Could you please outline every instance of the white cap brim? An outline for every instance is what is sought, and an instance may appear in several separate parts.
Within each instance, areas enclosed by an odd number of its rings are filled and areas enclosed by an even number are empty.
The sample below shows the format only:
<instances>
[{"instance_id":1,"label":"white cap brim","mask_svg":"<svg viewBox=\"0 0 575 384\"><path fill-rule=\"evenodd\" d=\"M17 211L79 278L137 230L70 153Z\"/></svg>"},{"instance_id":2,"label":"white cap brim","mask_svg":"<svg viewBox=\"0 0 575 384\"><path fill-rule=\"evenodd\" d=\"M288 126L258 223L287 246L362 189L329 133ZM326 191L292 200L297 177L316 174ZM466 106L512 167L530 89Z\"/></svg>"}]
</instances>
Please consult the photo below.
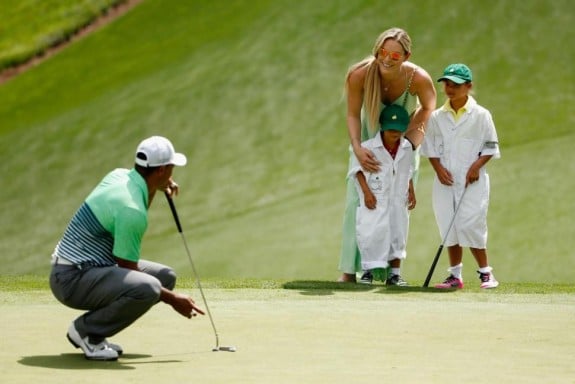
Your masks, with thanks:
<instances>
[{"instance_id":1,"label":"white cap brim","mask_svg":"<svg viewBox=\"0 0 575 384\"><path fill-rule=\"evenodd\" d=\"M176 166L185 166L187 163L187 159L185 155L180 153L174 153L170 163Z\"/></svg>"}]
</instances>

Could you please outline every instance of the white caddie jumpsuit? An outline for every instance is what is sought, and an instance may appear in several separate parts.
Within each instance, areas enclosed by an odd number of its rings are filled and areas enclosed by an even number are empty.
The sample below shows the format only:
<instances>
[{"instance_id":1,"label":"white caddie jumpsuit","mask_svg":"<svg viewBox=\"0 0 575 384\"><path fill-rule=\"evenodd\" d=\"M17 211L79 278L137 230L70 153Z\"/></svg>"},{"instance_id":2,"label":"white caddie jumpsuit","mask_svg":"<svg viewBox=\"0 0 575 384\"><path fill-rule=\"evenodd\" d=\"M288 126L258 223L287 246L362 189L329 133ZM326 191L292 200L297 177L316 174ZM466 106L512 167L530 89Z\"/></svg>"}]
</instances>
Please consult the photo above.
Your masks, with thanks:
<instances>
[{"instance_id":1,"label":"white caddie jumpsuit","mask_svg":"<svg viewBox=\"0 0 575 384\"><path fill-rule=\"evenodd\" d=\"M406 259L406 247L409 223L408 207L408 195L409 181L413 174L414 156L412 146L408 141L402 138L394 160L383 145L381 134L377 134L375 137L362 143L362 146L372 151L375 156L381 164L379 173L370 173L363 170L354 155L348 175L356 180L356 187L358 191L360 204L357 209L356 218L356 232L358 248L360 252L362 269L387 268L391 259ZM355 175L361 170L364 174L368 185L377 199L376 208L372 210L366 207L363 193Z\"/></svg>"},{"instance_id":2,"label":"white caddie jumpsuit","mask_svg":"<svg viewBox=\"0 0 575 384\"><path fill-rule=\"evenodd\" d=\"M490 189L489 180L485 167L481 167L479 179L468 187L452 227L447 238L445 236L457 206L464 191L467 172L472 164L482 155L492 155L494 159L500 157L497 134L490 112L478 104L470 95L465 106L466 111L456 122L452 113L444 107L435 110L430 117L425 137L420 150L422 156L430 158L439 158L441 163L452 175L455 183L451 186L443 185L435 174L433 189L433 208L441 239L445 239L444 246L450 246L458 244L463 247L471 247L481 249L485 249L487 245L487 216Z\"/></svg>"}]
</instances>

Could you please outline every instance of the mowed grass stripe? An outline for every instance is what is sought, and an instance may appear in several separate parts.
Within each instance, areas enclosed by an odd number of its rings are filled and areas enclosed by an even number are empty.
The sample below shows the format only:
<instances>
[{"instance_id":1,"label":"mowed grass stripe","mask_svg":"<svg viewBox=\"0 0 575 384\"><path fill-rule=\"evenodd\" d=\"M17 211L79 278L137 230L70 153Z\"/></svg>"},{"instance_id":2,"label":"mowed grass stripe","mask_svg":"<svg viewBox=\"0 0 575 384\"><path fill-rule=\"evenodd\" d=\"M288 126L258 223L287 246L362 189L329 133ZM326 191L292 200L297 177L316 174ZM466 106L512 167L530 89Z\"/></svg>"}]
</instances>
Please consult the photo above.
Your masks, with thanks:
<instances>
[{"instance_id":1,"label":"mowed grass stripe","mask_svg":"<svg viewBox=\"0 0 575 384\"><path fill-rule=\"evenodd\" d=\"M247 279L336 279L339 251L348 137L345 128L345 106L341 98L343 76L348 65L369 53L376 35L386 26L376 15L394 13L393 25L405 26L414 40L413 61L424 66L435 78L449 61L465 61L475 70L477 100L492 110L500 135L503 158L489 165L492 178L489 249L499 281L516 283L527 282L572 283L568 265L575 263L569 223L573 202L565 197L573 187L570 143L573 93L568 90L573 71L561 70L574 47L565 46L573 15L566 0L543 6L536 1L482 2L427 1L414 13L410 3L387 4L379 2L305 2L297 6L283 1L166 1L146 1L120 19L33 70L0 87L0 150L4 155L1 171L0 207L4 213L0 219L0 250L7 259L2 274L47 273L50 253L74 211L94 185L110 168L131 166L133 149L143 136L160 133L170 137L178 148L189 155L190 165L176 174L184 192L176 202L198 267L206 278ZM431 169L424 163L418 189L418 208L413 212L408 259L404 266L406 278L414 285L424 278L439 241L431 209ZM183 277L191 274L166 203L159 198L151 209L150 226L142 255L174 266ZM558 71L541 71L526 50L557 64ZM466 253L465 281L477 283L472 260ZM534 37L550 34L557 38L544 44ZM442 259L436 278L445 278ZM466 44L452 45L454 33Z\"/></svg>"}]
</instances>

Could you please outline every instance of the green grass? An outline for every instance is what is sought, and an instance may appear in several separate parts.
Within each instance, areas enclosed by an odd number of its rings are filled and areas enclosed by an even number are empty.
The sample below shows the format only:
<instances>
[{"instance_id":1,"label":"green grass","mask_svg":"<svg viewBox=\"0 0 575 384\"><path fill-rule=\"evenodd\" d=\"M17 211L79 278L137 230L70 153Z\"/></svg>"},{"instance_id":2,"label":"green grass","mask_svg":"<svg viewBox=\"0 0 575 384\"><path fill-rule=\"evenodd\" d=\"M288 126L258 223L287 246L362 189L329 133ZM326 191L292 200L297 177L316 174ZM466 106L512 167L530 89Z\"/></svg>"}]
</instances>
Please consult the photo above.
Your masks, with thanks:
<instances>
[{"instance_id":1,"label":"green grass","mask_svg":"<svg viewBox=\"0 0 575 384\"><path fill-rule=\"evenodd\" d=\"M492 192L489 216L489 252L499 280L520 287L526 283L571 284L575 258L571 219L575 204L570 195L575 164L571 148L575 116L570 112L575 98L571 62L575 52L572 43L573 10L570 1L414 1L398 2L323 0L294 3L288 0L170 1L146 0L114 23L75 44L39 66L0 87L0 140L2 187L0 191L0 251L4 259L3 275L48 273L49 256L72 214L96 183L112 167L131 167L134 148L141 139L152 134L167 135L189 158L189 166L175 171L183 192L176 202L184 230L201 275L207 279L294 281L334 280L337 275L348 141L341 92L347 66L368 54L378 33L394 24L408 30L414 42L413 62L422 65L435 79L449 62L465 61L475 72L477 100L492 111L502 146L502 159L489 164ZM412 214L408 256L403 268L406 278L414 285L423 280L440 241L431 210L431 169L424 160L418 190L418 206ZM190 275L185 253L166 203L158 198L150 212L150 225L143 247L143 256L173 265L183 277ZM465 253L465 281L476 280L471 254ZM434 277L441 279L446 262L444 254Z\"/></svg>"},{"instance_id":2,"label":"green grass","mask_svg":"<svg viewBox=\"0 0 575 384\"><path fill-rule=\"evenodd\" d=\"M44 54L47 49L62 43L71 38L73 34L105 12L112 6L123 2L125 0L86 0L80 1L58 0L0 0L0 70L25 62L35 56Z\"/></svg>"},{"instance_id":3,"label":"green grass","mask_svg":"<svg viewBox=\"0 0 575 384\"><path fill-rule=\"evenodd\" d=\"M318 295L341 291L358 292L376 292L391 294L427 293L434 294L460 294L484 292L493 295L522 294L575 294L575 285L569 284L521 283L503 283L497 289L486 291L476 286L469 285L463 291L453 290L441 290L430 287L424 288L420 286L400 287L386 287L379 282L372 285L356 284L344 284L330 281L320 280L234 279L209 278L200 280L203 289L276 289L296 290L311 293ZM16 292L43 291L49 290L48 281L48 276L32 275L0 275L0 292L7 294ZM193 277L178 278L177 289L184 290L198 288L197 281Z\"/></svg>"},{"instance_id":4,"label":"green grass","mask_svg":"<svg viewBox=\"0 0 575 384\"><path fill-rule=\"evenodd\" d=\"M368 382L387 377L402 383L444 383L452 379L455 365L459 381L468 384L485 383L485 375L477 372L485 370L492 383L572 383L575 334L561 331L571 329L575 312L574 294L504 295L491 291L472 294L411 292L404 294L390 294L385 288L360 292L340 290L224 289L207 289L206 293L222 345L237 346L237 353L211 353L215 340L208 316L184 319L166 305L158 304L134 324L110 340L123 346L125 353L117 362L93 362L85 360L79 350L73 348L65 338L66 330L72 320L82 313L63 306L47 291L0 292L0 335L4 347L0 351L0 368L4 382L55 384L65 382L97 383L118 382L156 383L159 377L168 382L193 382L222 383L267 383ZM193 290L192 295L198 301L198 292Z\"/></svg>"}]
</instances>

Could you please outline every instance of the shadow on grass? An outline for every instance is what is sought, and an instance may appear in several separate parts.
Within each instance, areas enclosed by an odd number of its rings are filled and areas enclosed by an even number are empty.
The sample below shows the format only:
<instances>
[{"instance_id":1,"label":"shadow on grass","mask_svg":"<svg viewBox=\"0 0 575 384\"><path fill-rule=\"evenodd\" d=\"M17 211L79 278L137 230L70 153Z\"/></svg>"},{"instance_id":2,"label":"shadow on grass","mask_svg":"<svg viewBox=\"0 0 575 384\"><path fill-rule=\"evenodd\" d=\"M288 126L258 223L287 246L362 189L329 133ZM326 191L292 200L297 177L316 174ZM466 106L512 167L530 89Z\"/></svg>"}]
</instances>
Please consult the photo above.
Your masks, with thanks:
<instances>
[{"instance_id":1,"label":"shadow on grass","mask_svg":"<svg viewBox=\"0 0 575 384\"><path fill-rule=\"evenodd\" d=\"M63 354L59 355L23 356L17 363L27 366L42 368L73 370L87 370L91 369L106 370L132 370L136 368L131 365L140 364L175 363L181 362L181 360L165 360L143 361L133 361L137 359L144 359L152 357L151 355L137 354L123 354L118 361L92 361L85 359L82 354Z\"/></svg>"},{"instance_id":2,"label":"shadow on grass","mask_svg":"<svg viewBox=\"0 0 575 384\"><path fill-rule=\"evenodd\" d=\"M412 292L438 293L448 293L458 291L455 288L451 289L440 289L432 287L424 287L410 286L406 287L392 286L386 287L388 286L382 286L382 289L376 293L395 294L400 294Z\"/></svg>"},{"instance_id":3,"label":"shadow on grass","mask_svg":"<svg viewBox=\"0 0 575 384\"><path fill-rule=\"evenodd\" d=\"M429 287L428 288L413 286L406 287L386 286L382 283L375 283L371 285L356 283L346 283L323 281L301 280L286 282L281 286L285 289L300 290L302 295L319 296L323 296L332 295L338 291L355 292L370 292L382 294L403 294L413 292L440 293L447 293L456 291L456 289L440 289Z\"/></svg>"}]
</instances>

